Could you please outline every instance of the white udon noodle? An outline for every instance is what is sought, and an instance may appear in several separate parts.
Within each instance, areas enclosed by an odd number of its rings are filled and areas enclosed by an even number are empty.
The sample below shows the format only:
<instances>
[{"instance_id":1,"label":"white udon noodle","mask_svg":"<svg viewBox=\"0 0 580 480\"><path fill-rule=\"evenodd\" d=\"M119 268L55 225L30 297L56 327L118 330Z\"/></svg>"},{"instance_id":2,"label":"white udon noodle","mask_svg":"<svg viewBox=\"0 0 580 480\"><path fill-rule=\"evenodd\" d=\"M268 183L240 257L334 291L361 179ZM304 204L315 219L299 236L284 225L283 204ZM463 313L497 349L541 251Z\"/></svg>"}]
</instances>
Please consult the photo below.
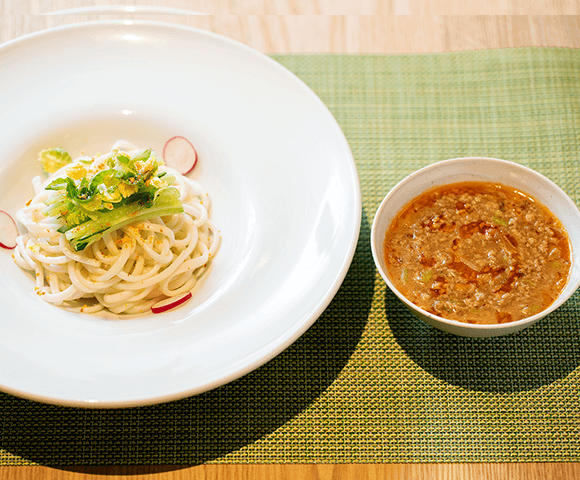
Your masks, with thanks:
<instances>
[{"instance_id":1,"label":"white udon noodle","mask_svg":"<svg viewBox=\"0 0 580 480\"><path fill-rule=\"evenodd\" d=\"M16 213L16 218L28 231L17 238L17 246L14 251L14 261L23 269L34 272L36 280L35 290L46 302L77 312L94 313L104 309L116 314L137 314L149 311L153 305L165 299L185 294L193 290L207 271L219 245L220 238L218 230L208 217L211 199L199 183L166 166L160 166L159 170L174 174L176 180L172 185L179 190L184 213L154 218L127 226L107 234L81 251L76 253L63 234L56 231L63 223L58 218L45 216L42 212L47 206L42 202L57 192L44 190L44 186L57 177L63 175L64 168L52 174L43 184L38 176L32 181L36 195L28 204ZM127 151L137 150L135 146L120 140L112 147Z\"/></svg>"}]
</instances>

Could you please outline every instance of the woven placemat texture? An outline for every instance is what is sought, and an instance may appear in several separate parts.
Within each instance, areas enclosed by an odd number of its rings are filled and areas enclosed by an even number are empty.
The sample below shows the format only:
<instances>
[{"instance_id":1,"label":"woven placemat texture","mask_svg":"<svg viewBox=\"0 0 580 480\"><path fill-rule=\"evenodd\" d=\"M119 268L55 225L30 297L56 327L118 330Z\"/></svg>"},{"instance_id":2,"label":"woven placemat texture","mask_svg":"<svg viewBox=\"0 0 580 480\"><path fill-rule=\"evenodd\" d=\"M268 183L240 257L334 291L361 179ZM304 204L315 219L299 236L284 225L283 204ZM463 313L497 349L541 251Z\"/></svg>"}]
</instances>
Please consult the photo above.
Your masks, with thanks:
<instances>
[{"instance_id":1,"label":"woven placemat texture","mask_svg":"<svg viewBox=\"0 0 580 480\"><path fill-rule=\"evenodd\" d=\"M520 333L496 339L456 338L418 322L387 289L374 267L369 244L370 224L380 201L399 180L420 167L443 159L464 156L493 156L530 166L555 181L578 203L580 196L578 137L580 130L580 50L526 48L500 50L424 55L277 55L273 57L299 76L320 96L339 122L351 146L359 172L363 198L363 220L358 248L345 282L324 314L301 339L265 366L232 383L205 394L161 405L121 410L91 411L44 405L0 393L0 464L89 465L133 465L290 462L471 462L580 461L580 299L577 295L540 323Z\"/></svg>"}]
</instances>

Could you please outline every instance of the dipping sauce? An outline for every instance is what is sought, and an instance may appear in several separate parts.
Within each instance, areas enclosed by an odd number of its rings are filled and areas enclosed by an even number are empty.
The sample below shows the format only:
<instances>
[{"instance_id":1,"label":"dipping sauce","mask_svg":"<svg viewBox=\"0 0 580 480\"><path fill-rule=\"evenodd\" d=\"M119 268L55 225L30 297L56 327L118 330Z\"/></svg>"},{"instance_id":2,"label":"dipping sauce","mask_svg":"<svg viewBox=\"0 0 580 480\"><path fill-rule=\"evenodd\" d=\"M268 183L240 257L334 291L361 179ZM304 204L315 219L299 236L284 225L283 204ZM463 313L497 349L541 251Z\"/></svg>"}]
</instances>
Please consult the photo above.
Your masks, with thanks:
<instances>
[{"instance_id":1,"label":"dipping sauce","mask_svg":"<svg viewBox=\"0 0 580 480\"><path fill-rule=\"evenodd\" d=\"M426 311L444 318L468 323L489 324L512 322L531 316L549 307L556 299L567 283L571 264L569 239L563 225L549 210L527 194L501 184L478 182L466 182L435 187L417 197L404 207L391 222L384 241L384 254L389 277L397 289L409 300Z\"/></svg>"}]
</instances>

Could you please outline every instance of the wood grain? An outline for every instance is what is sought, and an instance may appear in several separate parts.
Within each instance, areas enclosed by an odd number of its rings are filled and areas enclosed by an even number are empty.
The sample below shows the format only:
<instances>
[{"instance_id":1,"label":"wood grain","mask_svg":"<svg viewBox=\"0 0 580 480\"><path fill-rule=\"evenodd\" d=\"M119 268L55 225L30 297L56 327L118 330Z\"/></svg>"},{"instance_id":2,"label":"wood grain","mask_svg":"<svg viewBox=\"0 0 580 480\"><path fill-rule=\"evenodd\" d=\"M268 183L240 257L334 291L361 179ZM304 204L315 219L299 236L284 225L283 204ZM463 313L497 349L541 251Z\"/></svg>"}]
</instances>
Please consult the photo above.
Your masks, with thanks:
<instances>
[{"instance_id":1,"label":"wood grain","mask_svg":"<svg viewBox=\"0 0 580 480\"><path fill-rule=\"evenodd\" d=\"M80 21L114 18L159 20L197 27L233 38L266 53L422 53L527 46L552 46L580 48L580 2L575 0L357 0L142 0L135 1L110 0L3 0L0 4L0 42L5 42L21 35ZM137 480L215 480L230 479L307 480L450 479L480 480L503 479L515 480L542 479L573 480L580 478L580 465L576 464L452 464L322 465L209 465L190 467L74 467L52 468L42 466L28 467L0 467L0 479L94 480L109 477ZM156 15L87 15L39 16L38 14L57 10L118 3L138 5L154 5L193 10L209 14L205 16Z\"/></svg>"},{"instance_id":2,"label":"wood grain","mask_svg":"<svg viewBox=\"0 0 580 480\"><path fill-rule=\"evenodd\" d=\"M23 15L40 13L68 8L76 8L92 5L118 4L167 6L201 12L214 15L394 15L574 15L580 13L580 3L576 0L491 0L481 1L465 0L356 0L226 0L44 0L3 0L0 14Z\"/></svg>"},{"instance_id":3,"label":"wood grain","mask_svg":"<svg viewBox=\"0 0 580 480\"><path fill-rule=\"evenodd\" d=\"M112 18L168 21L207 30L230 37L265 53L423 53L525 46L535 46L580 47L580 16L405 16L383 15L223 15L197 16L159 15L133 15L74 15L52 16L28 15L1 15L0 20L0 42L5 42L18 36L56 26L85 21Z\"/></svg>"},{"instance_id":4,"label":"wood grain","mask_svg":"<svg viewBox=\"0 0 580 480\"><path fill-rule=\"evenodd\" d=\"M459 479L464 480L574 480L580 479L580 465L574 465L547 463L535 463L531 464L429 464L351 465L206 465L173 469L163 471L131 467L90 468L82 469L87 473L46 467L0 467L0 477L4 480L101 480L105 477L130 480L305 480L443 480Z\"/></svg>"}]
</instances>

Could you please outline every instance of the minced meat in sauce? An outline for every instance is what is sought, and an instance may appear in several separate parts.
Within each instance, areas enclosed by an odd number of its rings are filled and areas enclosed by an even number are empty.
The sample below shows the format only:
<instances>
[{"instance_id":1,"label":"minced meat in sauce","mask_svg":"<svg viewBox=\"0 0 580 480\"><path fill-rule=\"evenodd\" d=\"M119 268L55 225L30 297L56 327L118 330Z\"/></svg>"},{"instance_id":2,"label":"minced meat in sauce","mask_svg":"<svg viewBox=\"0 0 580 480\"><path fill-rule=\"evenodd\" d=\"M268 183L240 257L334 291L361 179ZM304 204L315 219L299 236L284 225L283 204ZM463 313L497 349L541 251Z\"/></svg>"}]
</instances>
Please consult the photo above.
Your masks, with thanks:
<instances>
[{"instance_id":1,"label":"minced meat in sauce","mask_svg":"<svg viewBox=\"0 0 580 480\"><path fill-rule=\"evenodd\" d=\"M389 277L399 291L414 304L431 313L445 318L469 323L486 324L511 322L531 316L549 307L555 300L567 282L570 266L570 250L568 237L562 225L547 208L525 193L500 184L477 182L465 182L436 187L423 193L403 208L393 220L385 237L384 252Z\"/></svg>"}]
</instances>

